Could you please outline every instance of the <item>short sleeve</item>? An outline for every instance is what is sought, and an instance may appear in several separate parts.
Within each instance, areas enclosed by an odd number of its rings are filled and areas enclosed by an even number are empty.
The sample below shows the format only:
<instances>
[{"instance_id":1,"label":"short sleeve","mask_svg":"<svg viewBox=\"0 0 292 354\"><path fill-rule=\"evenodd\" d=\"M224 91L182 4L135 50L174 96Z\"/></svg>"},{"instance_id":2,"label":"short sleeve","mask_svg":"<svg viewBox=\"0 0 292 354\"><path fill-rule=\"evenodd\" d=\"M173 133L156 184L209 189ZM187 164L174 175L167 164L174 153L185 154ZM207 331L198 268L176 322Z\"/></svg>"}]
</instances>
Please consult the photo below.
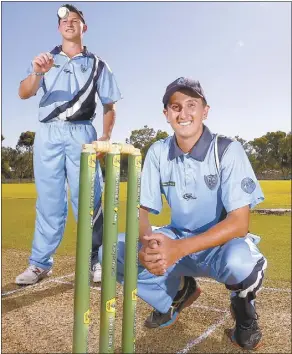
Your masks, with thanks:
<instances>
[{"instance_id":1,"label":"short sleeve","mask_svg":"<svg viewBox=\"0 0 292 354\"><path fill-rule=\"evenodd\" d=\"M145 207L154 214L159 214L162 208L162 198L160 184L159 158L159 151L157 151L159 147L157 143L156 143L150 147L148 151L144 162L141 179L141 193L140 202L141 206Z\"/></svg>"},{"instance_id":2,"label":"short sleeve","mask_svg":"<svg viewBox=\"0 0 292 354\"><path fill-rule=\"evenodd\" d=\"M221 170L222 172L221 177L222 199L223 204L227 212L229 212L242 207L248 205L252 208L264 200L264 196L249 160L240 142L234 141L229 146L223 157L221 164Z\"/></svg>"},{"instance_id":3,"label":"short sleeve","mask_svg":"<svg viewBox=\"0 0 292 354\"><path fill-rule=\"evenodd\" d=\"M121 92L120 91L113 73L112 72L107 63L104 63L104 66L100 75L97 81L97 91L102 104L108 104L116 102L122 98Z\"/></svg>"},{"instance_id":4,"label":"short sleeve","mask_svg":"<svg viewBox=\"0 0 292 354\"><path fill-rule=\"evenodd\" d=\"M26 73L22 79L21 81L25 80L26 78L34 72L33 67L33 63L31 62L30 66L27 68ZM42 88L44 84L44 76L42 76L40 81L39 83L39 87L38 89Z\"/></svg>"}]
</instances>

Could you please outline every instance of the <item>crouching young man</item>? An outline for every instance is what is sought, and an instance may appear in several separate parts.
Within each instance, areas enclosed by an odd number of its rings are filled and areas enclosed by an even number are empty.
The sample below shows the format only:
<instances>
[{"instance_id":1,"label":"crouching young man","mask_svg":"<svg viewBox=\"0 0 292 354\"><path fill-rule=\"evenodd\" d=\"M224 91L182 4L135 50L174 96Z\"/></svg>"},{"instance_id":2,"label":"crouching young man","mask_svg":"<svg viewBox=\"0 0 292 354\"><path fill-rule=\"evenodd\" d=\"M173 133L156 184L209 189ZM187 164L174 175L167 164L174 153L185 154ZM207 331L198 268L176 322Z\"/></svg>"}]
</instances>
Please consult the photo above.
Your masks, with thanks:
<instances>
[{"instance_id":1,"label":"crouching young man","mask_svg":"<svg viewBox=\"0 0 292 354\"><path fill-rule=\"evenodd\" d=\"M258 325L255 304L256 294L262 283L267 262L256 246L261 238L248 232L250 209L263 200L263 194L246 154L239 142L212 134L203 122L207 118L209 107L200 82L181 77L168 86L163 98L164 115L174 131L174 135L153 144L148 151L143 168L141 186L140 237L138 287L138 296L155 308L144 323L149 328L165 327L172 325L177 319L180 312L199 297L200 289L195 277L208 277L224 284L231 292L231 310L236 322L235 327L225 332L233 342L246 349L254 349L259 346L262 335ZM171 207L171 224L153 231L148 218L149 213L159 214L162 208L162 193ZM123 282L124 242L124 235L119 235L118 254L118 280Z\"/></svg>"}]
</instances>

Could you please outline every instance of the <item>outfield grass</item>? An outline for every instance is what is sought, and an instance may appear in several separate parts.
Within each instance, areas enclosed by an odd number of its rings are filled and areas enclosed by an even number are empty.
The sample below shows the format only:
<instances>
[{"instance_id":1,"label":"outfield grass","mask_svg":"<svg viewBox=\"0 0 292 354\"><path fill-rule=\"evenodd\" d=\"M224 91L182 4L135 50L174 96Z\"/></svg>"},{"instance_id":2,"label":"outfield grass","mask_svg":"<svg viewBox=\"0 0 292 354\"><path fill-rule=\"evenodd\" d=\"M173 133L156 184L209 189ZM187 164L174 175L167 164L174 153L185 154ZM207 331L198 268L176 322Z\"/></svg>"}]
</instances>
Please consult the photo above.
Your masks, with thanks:
<instances>
[{"instance_id":1,"label":"outfield grass","mask_svg":"<svg viewBox=\"0 0 292 354\"><path fill-rule=\"evenodd\" d=\"M34 184L4 184L2 187L2 247L20 249L30 251L33 236L35 217L35 203L36 193ZM250 231L261 236L260 249L267 258L269 264L267 272L268 279L287 280L291 281L291 215L280 216L251 214L251 220ZM290 181L262 181L261 184L266 196L266 201L260 205L263 208L291 208L289 202L291 190ZM69 208L68 222L65 231L64 238L56 254L63 255L75 255L76 235L77 229L71 208ZM151 222L155 225L164 225L168 223L170 219L170 209L166 206L160 215L151 215ZM120 210L126 210L126 183L121 183L120 194ZM125 216L123 212L119 218L119 232L125 231Z\"/></svg>"},{"instance_id":2,"label":"outfield grass","mask_svg":"<svg viewBox=\"0 0 292 354\"><path fill-rule=\"evenodd\" d=\"M291 181L260 181L261 187L265 196L265 200L256 207L258 208L291 208ZM2 184L2 198L15 198L19 199L28 198L36 199L36 190L34 184ZM126 183L122 182L120 190L120 200L125 202L126 198Z\"/></svg>"}]
</instances>

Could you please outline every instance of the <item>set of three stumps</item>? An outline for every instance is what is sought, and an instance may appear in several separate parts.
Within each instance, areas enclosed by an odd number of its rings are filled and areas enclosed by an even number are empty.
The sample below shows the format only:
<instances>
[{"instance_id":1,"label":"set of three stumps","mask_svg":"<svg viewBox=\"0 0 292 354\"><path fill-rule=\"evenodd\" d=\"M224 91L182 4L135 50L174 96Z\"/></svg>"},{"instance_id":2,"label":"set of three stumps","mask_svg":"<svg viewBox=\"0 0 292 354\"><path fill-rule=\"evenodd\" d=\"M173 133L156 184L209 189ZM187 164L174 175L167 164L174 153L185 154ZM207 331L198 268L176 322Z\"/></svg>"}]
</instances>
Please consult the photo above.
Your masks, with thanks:
<instances>
[{"instance_id":1,"label":"set of three stumps","mask_svg":"<svg viewBox=\"0 0 292 354\"><path fill-rule=\"evenodd\" d=\"M140 194L141 168L141 155L140 150L129 144L118 144L101 141L97 141L90 144L83 145L80 162L79 205L77 236L75 277L74 312L73 347L73 353L88 353L88 335L90 320L90 277L94 197L94 185L96 166L96 152L106 153L104 204L102 268L99 350L100 353L112 353L114 349L114 336L116 305L117 244L118 240L119 187L120 183L120 154L128 154L128 162L127 202L126 225L125 261L123 299L122 340L122 353L131 353L135 352L135 322L137 295L138 251Z\"/></svg>"}]
</instances>

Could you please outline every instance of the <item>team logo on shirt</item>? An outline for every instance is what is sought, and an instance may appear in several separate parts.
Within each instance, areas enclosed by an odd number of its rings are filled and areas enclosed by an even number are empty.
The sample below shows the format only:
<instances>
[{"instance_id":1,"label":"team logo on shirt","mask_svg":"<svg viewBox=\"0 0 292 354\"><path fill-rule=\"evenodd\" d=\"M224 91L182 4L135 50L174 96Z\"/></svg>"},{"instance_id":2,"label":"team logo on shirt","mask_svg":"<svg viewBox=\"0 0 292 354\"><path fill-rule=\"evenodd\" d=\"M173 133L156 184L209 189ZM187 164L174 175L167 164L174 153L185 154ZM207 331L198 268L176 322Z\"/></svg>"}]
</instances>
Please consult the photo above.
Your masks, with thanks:
<instances>
[{"instance_id":1,"label":"team logo on shirt","mask_svg":"<svg viewBox=\"0 0 292 354\"><path fill-rule=\"evenodd\" d=\"M210 175L206 176L205 174L204 179L206 184L210 190L213 190L216 186L218 182L218 176L216 175Z\"/></svg>"},{"instance_id":2,"label":"team logo on shirt","mask_svg":"<svg viewBox=\"0 0 292 354\"><path fill-rule=\"evenodd\" d=\"M88 67L86 65L82 64L81 65L81 71L82 73L86 72Z\"/></svg>"},{"instance_id":3,"label":"team logo on shirt","mask_svg":"<svg viewBox=\"0 0 292 354\"><path fill-rule=\"evenodd\" d=\"M183 195L183 198L187 200L194 199L198 199L190 193L187 193Z\"/></svg>"},{"instance_id":4,"label":"team logo on shirt","mask_svg":"<svg viewBox=\"0 0 292 354\"><path fill-rule=\"evenodd\" d=\"M256 186L255 182L249 177L245 177L241 182L241 187L243 191L249 194L250 194L255 190Z\"/></svg>"}]
</instances>

